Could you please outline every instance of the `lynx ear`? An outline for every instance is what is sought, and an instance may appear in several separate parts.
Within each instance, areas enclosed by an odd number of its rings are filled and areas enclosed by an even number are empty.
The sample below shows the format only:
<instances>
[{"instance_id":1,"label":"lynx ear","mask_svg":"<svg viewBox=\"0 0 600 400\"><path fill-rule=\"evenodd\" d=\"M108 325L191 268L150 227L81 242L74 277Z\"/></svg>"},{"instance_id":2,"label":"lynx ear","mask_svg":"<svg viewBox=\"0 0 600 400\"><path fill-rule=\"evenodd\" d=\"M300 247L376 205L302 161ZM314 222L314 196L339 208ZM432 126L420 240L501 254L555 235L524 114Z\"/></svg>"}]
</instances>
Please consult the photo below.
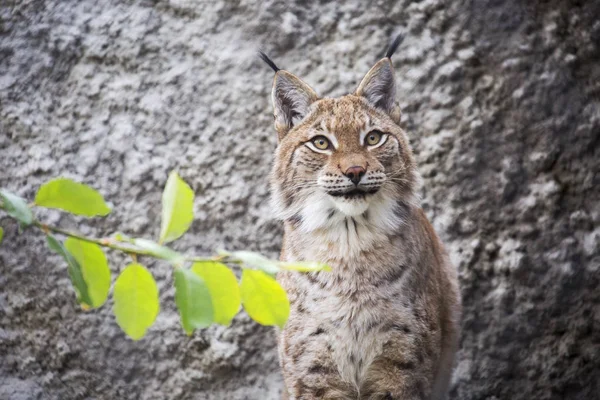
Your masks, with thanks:
<instances>
[{"instance_id":1,"label":"lynx ear","mask_svg":"<svg viewBox=\"0 0 600 400\"><path fill-rule=\"evenodd\" d=\"M388 48L386 52L385 57L376 63L362 80L355 95L364 97L373 106L384 111L398 124L400 120L400 109L396 103L396 91L394 70L391 61L392 56L404 39L403 33L397 35Z\"/></svg>"},{"instance_id":2,"label":"lynx ear","mask_svg":"<svg viewBox=\"0 0 600 400\"><path fill-rule=\"evenodd\" d=\"M310 105L319 98L312 88L294 75L284 70L278 70L275 76L272 91L272 100L274 108L275 126L280 139L294 126L307 115L310 110Z\"/></svg>"},{"instance_id":3,"label":"lynx ear","mask_svg":"<svg viewBox=\"0 0 600 400\"><path fill-rule=\"evenodd\" d=\"M280 140L284 137L286 133L309 113L311 104L316 101L318 97L313 89L296 76L276 66L274 62L263 52L259 51L258 55L266 64L274 70L275 74L272 91L272 100L274 109L275 127Z\"/></svg>"},{"instance_id":4,"label":"lynx ear","mask_svg":"<svg viewBox=\"0 0 600 400\"><path fill-rule=\"evenodd\" d=\"M400 118L399 109L396 104L396 90L394 70L390 58L386 57L377 62L371 69L363 79L356 91L356 95L364 97L371 105L385 112L391 116L394 121L398 123Z\"/></svg>"}]
</instances>

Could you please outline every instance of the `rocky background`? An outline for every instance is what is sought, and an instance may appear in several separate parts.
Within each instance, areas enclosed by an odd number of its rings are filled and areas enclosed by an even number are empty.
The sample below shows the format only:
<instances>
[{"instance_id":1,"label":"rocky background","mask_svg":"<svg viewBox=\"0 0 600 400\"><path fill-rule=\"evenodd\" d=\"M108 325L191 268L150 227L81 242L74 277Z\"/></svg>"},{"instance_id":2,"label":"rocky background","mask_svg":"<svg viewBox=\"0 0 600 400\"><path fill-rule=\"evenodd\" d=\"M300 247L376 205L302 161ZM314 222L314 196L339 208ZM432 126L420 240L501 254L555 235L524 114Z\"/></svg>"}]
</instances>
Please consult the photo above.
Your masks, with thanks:
<instances>
[{"instance_id":1,"label":"rocky background","mask_svg":"<svg viewBox=\"0 0 600 400\"><path fill-rule=\"evenodd\" d=\"M189 232L175 247L204 255L219 247L255 250L276 257L282 230L269 214L267 176L276 140L269 101L272 72L255 57L255 49L264 48L279 65L301 76L323 96L335 96L352 91L395 33L403 30L407 36L394 59L399 81L398 94L424 181L423 204L460 269L464 306L463 333L450 399L599 399L600 383L600 0L361 1L337 2L202 0L95 1L89 0L0 0L0 185L32 199L39 184L61 174L91 184L116 206L108 218L89 221L50 212L39 214L48 221L101 236L119 230L146 237L158 236L161 192L169 171L176 168L196 192L196 219ZM242 312L230 327L212 327L189 338L182 331L174 307L170 266L144 260L160 283L162 310L157 322L142 341L132 343L116 326L109 303L99 311L84 313L77 308L64 263L46 248L42 236L32 230L20 235L13 221L0 215L6 238L0 247L0 399L278 399L281 386L272 330L255 325ZM110 255L114 274L128 261L117 255Z\"/></svg>"}]
</instances>

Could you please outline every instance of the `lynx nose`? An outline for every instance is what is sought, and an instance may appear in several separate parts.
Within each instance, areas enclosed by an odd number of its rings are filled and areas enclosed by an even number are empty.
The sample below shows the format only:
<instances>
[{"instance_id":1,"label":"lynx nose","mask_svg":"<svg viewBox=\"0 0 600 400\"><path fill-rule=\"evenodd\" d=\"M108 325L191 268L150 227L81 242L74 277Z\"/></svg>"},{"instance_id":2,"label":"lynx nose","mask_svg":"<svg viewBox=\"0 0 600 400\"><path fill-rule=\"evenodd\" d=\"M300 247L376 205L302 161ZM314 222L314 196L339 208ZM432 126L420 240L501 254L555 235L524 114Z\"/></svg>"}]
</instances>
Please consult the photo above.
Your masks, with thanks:
<instances>
[{"instance_id":1,"label":"lynx nose","mask_svg":"<svg viewBox=\"0 0 600 400\"><path fill-rule=\"evenodd\" d=\"M361 179L365 174L365 172L366 172L364 168L360 166L352 166L345 171L344 174L346 176L356 185L358 185Z\"/></svg>"}]
</instances>

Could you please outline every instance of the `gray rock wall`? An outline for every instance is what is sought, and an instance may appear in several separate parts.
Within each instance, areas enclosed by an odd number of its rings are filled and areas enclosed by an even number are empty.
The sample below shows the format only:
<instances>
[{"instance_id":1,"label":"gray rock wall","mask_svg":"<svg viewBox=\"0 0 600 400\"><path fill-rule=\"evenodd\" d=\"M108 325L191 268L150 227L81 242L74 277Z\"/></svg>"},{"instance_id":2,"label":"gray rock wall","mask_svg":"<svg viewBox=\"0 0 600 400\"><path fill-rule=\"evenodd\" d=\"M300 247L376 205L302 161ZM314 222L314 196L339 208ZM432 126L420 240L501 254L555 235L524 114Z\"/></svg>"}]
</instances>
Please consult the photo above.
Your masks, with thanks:
<instances>
[{"instance_id":1,"label":"gray rock wall","mask_svg":"<svg viewBox=\"0 0 600 400\"><path fill-rule=\"evenodd\" d=\"M121 229L135 235L158 236L161 191L169 171L176 168L197 193L195 221L189 233L175 245L178 249L207 254L217 247L255 250L276 257L282 229L269 216L267 177L275 141L269 99L272 72L255 58L255 49L262 47L283 67L304 78L323 95L336 96L353 90L396 31L408 33L395 58L404 125L408 129L424 180L423 204L459 267L465 311L460 354L451 392L451 399L596 399L600 390L600 1L430 0L325 2L166 0L143 1L39 0L0 0L0 184L31 199L40 184L60 174L91 184L116 206L109 218L86 221L52 212L39 213L45 220L100 236ZM163 308L156 324L139 343L125 339L112 317L109 304L99 311L84 313L76 307L64 264L46 249L41 235L28 231L20 236L10 219L0 216L6 239L0 247L0 399L277 399L281 384L272 332L240 314L229 328L213 327L187 338L180 328L174 305L170 266L145 260L159 282ZM110 254L114 275L128 262L122 256Z\"/></svg>"}]
</instances>

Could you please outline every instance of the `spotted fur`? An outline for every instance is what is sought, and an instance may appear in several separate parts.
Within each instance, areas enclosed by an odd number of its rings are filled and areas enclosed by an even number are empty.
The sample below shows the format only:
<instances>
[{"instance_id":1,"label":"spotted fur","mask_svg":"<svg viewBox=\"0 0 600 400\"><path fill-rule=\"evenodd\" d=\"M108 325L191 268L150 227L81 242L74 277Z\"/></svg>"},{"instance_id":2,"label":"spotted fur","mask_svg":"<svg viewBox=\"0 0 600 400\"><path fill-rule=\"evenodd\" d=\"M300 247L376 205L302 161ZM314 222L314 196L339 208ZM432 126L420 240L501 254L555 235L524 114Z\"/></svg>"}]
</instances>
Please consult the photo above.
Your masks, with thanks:
<instances>
[{"instance_id":1,"label":"spotted fur","mask_svg":"<svg viewBox=\"0 0 600 400\"><path fill-rule=\"evenodd\" d=\"M298 78L283 69L276 72L273 90L275 125L279 139L271 176L273 209L285 228L281 260L309 260L329 263L332 272L303 273L289 272L280 273L278 279L289 295L292 310L287 325L278 335L278 347L285 384L284 399L442 399L446 393L457 343L460 302L456 274L443 247L421 208L416 193L420 180L406 134L398 125L400 114L395 102L395 81L391 60L385 57L370 70L355 93L338 98L319 98L312 89ZM370 147L364 139L373 132L385 134L385 141ZM356 185L345 172L361 167L364 173ZM319 149L312 141L317 137L325 137L330 148Z\"/></svg>"}]
</instances>

